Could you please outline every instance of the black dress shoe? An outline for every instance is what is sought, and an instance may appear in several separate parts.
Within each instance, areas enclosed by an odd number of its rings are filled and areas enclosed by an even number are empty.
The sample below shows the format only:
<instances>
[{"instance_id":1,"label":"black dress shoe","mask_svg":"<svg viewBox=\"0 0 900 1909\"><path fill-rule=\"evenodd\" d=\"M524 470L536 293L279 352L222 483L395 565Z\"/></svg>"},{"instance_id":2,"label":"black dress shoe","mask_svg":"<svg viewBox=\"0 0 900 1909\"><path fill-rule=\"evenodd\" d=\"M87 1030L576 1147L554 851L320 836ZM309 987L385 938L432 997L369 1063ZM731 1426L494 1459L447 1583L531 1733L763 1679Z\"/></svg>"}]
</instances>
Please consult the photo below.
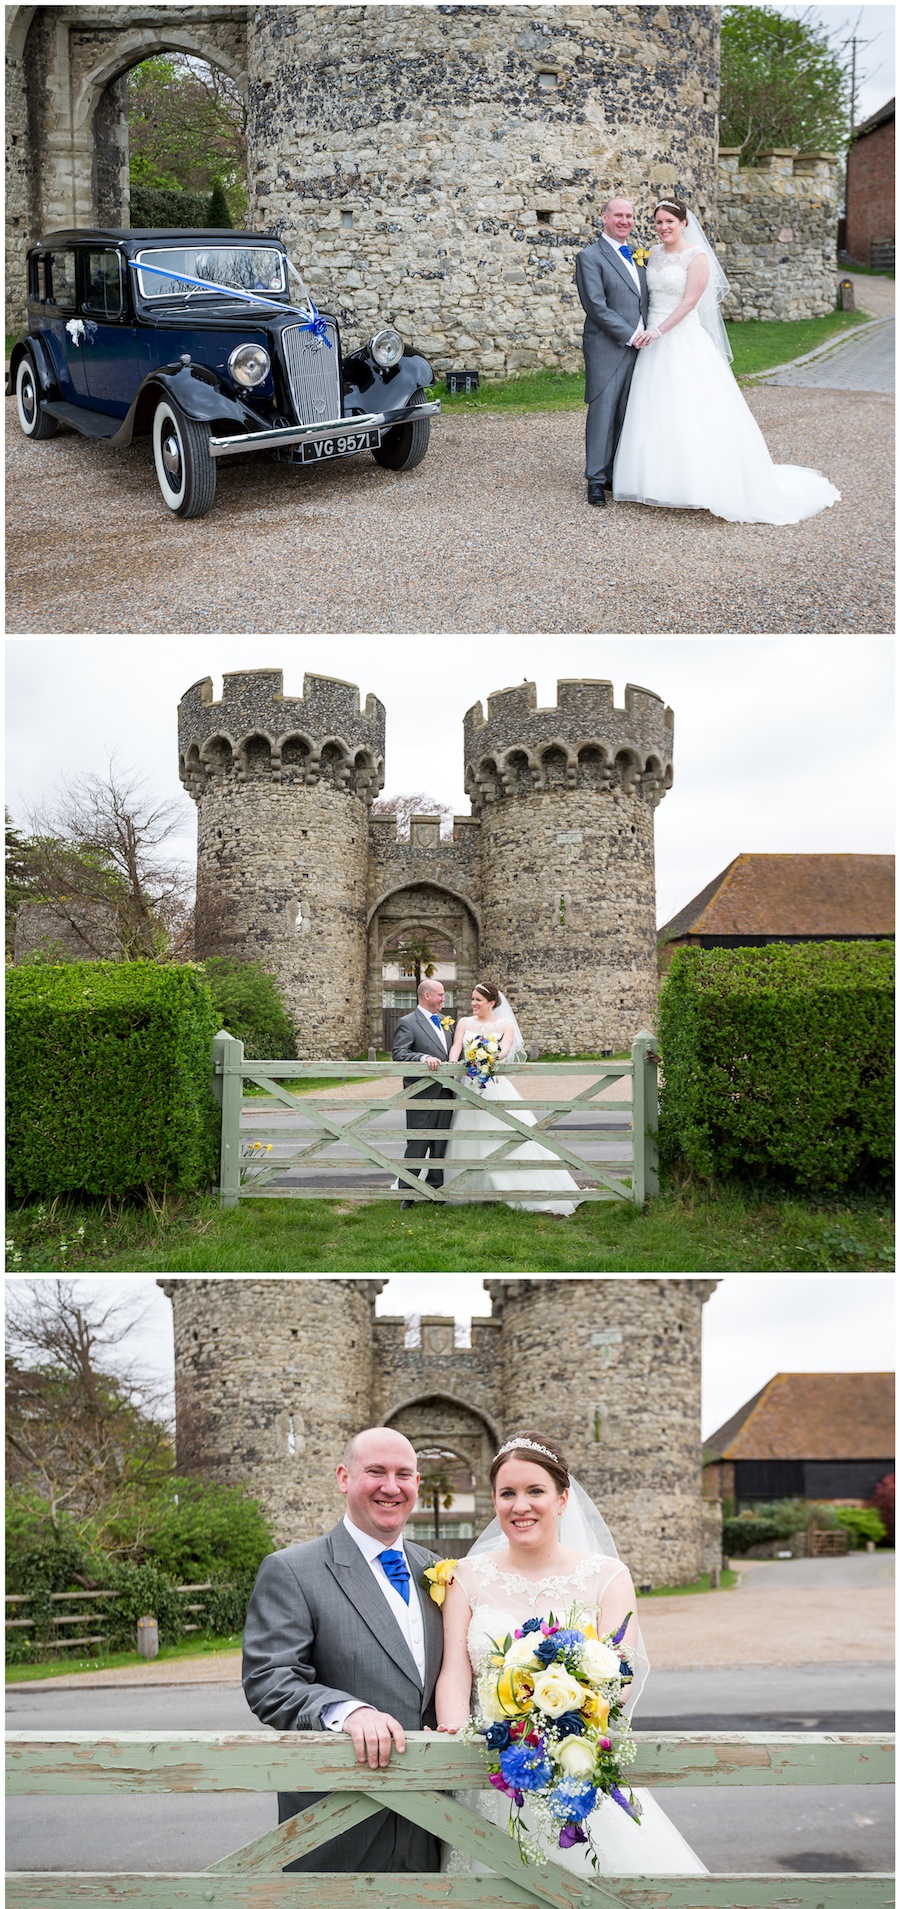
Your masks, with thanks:
<instances>
[{"instance_id":1,"label":"black dress shoe","mask_svg":"<svg viewBox=\"0 0 900 1909\"><path fill-rule=\"evenodd\" d=\"M416 1203L409 1199L403 1199L400 1203L400 1210L403 1211L412 1208Z\"/></svg>"},{"instance_id":2,"label":"black dress shoe","mask_svg":"<svg viewBox=\"0 0 900 1909\"><path fill-rule=\"evenodd\" d=\"M602 507L606 505L607 499L605 490L602 484L588 484L588 502L590 505Z\"/></svg>"}]
</instances>

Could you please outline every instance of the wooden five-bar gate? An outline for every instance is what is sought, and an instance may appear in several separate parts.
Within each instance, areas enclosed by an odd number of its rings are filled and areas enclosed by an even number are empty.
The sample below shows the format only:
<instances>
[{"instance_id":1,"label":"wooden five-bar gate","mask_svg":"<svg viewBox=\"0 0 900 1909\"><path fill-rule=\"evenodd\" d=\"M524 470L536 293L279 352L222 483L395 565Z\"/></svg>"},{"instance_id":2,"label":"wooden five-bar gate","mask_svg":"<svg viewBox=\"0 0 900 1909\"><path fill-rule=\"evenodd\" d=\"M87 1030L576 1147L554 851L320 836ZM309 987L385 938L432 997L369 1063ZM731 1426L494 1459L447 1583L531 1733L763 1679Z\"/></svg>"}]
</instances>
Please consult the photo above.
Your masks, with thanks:
<instances>
[{"instance_id":1,"label":"wooden five-bar gate","mask_svg":"<svg viewBox=\"0 0 900 1909\"><path fill-rule=\"evenodd\" d=\"M480 1816L453 1792L488 1788L486 1767L478 1747L427 1733L410 1734L405 1753L377 1772L356 1763L352 1742L337 1734L256 1734L16 1735L6 1740L11 1795L71 1796L307 1790L323 1792L316 1805L199 1873L107 1874L18 1872L7 1878L7 1909L107 1909L116 1903L154 1909L215 1905L217 1909L322 1909L359 1909L374 1902L395 1909L515 1909L788 1909L892 1909L892 1880L883 1874L776 1874L584 1877L555 1864L525 1867L507 1833ZM893 1738L877 1735L639 1733L632 1781L647 1788L746 1786L887 1784L893 1780ZM485 1867L489 1875L282 1873L283 1866L362 1821L385 1804Z\"/></svg>"},{"instance_id":2,"label":"wooden five-bar gate","mask_svg":"<svg viewBox=\"0 0 900 1909\"><path fill-rule=\"evenodd\" d=\"M234 1207L242 1197L412 1201L435 1204L516 1201L515 1180L547 1170L553 1180L570 1173L578 1183L578 1201L621 1200L641 1205L658 1189L656 1140L658 1123L657 1064L654 1035L643 1031L633 1043L630 1059L551 1063L504 1063L501 1072L516 1077L520 1101L486 1100L460 1064L441 1066L439 1080L454 1097L453 1143L486 1136L472 1125L470 1116L488 1111L499 1127L489 1166L503 1174L503 1191L486 1190L478 1172L485 1166L483 1155L458 1154L440 1190L426 1185L417 1161L404 1164L407 1107L428 1112L448 1105L423 1096L436 1077L424 1064L365 1061L271 1061L246 1059L242 1043L222 1031L213 1044L213 1084L221 1109L220 1197L223 1207ZM522 1198L539 1205L573 1197L569 1186L523 1189ZM539 1078L564 1079L549 1096L532 1091ZM521 1150L536 1140L548 1156L537 1163ZM290 1092L290 1083L322 1083L323 1092ZM417 1138L447 1137L446 1130L428 1127L417 1131ZM514 1107L532 1112L536 1124L523 1127ZM333 1087L353 1083L350 1097L336 1097ZM628 1098L608 1098L610 1086L627 1088ZM395 1091L398 1076L411 1083Z\"/></svg>"}]
</instances>

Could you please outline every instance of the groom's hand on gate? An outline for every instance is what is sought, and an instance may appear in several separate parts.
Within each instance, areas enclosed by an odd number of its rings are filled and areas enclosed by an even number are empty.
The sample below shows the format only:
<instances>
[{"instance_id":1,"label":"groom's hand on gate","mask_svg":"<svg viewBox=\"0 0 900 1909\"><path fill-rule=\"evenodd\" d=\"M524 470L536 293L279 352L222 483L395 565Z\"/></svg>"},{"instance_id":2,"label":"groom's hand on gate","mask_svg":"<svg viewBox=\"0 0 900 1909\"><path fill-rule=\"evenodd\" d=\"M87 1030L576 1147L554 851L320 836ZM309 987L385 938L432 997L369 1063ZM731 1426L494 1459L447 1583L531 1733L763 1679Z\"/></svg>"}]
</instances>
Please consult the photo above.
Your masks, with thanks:
<instances>
[{"instance_id":1,"label":"groom's hand on gate","mask_svg":"<svg viewBox=\"0 0 900 1909\"><path fill-rule=\"evenodd\" d=\"M360 1708L348 1714L342 1726L344 1733L349 1734L355 1746L357 1761L362 1763L367 1761L371 1769L388 1766L394 1745L399 1755L404 1752L406 1745L405 1733L401 1725L389 1714L370 1708Z\"/></svg>"}]
</instances>

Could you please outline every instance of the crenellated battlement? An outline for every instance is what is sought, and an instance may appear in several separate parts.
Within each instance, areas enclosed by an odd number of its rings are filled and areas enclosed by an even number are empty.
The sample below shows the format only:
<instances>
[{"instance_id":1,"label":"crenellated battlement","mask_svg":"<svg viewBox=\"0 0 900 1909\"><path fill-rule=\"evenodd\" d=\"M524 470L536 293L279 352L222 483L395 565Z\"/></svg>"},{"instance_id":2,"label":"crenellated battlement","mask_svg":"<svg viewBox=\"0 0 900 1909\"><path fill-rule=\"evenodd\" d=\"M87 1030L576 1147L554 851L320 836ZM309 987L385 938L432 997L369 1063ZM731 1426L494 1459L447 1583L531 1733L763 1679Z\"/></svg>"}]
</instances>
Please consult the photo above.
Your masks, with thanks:
<instances>
[{"instance_id":1,"label":"crenellated battlement","mask_svg":"<svg viewBox=\"0 0 900 1909\"><path fill-rule=\"evenodd\" d=\"M410 829L408 839L399 834L398 819L393 815L371 815L369 821L370 834L374 845L382 851L393 849L413 853L421 851L452 851L462 845L469 847L472 830L478 828L478 819L472 816L453 816L453 835L441 836L441 815L422 815L410 816Z\"/></svg>"},{"instance_id":2,"label":"crenellated battlement","mask_svg":"<svg viewBox=\"0 0 900 1909\"><path fill-rule=\"evenodd\" d=\"M487 804L509 798L524 798L558 789L636 795L656 806L672 783L673 713L654 692L628 683L622 708L616 707L611 681L569 679L558 682L556 705L538 707L534 683L526 683L489 695L487 717L479 702L464 717L465 785L476 815Z\"/></svg>"},{"instance_id":3,"label":"crenellated battlement","mask_svg":"<svg viewBox=\"0 0 900 1909\"><path fill-rule=\"evenodd\" d=\"M323 783L371 802L384 785L385 709L374 695L368 695L362 708L358 687L337 679L305 673L302 698L284 697L282 669L266 669L225 674L221 701L214 701L210 677L199 680L186 692L179 706L179 775L188 792L198 802L211 784L231 780L238 784L259 779L312 786Z\"/></svg>"}]
</instances>

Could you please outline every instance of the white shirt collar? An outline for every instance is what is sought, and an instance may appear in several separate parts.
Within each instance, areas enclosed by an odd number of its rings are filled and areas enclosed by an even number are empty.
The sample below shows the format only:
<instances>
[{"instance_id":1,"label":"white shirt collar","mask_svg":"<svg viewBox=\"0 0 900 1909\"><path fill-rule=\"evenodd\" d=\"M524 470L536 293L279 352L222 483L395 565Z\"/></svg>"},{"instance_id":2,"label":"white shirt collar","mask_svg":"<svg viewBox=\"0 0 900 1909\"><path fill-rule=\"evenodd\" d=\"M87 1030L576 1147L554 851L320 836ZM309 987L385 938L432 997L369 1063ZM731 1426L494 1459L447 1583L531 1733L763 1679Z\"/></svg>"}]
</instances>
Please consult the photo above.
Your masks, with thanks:
<instances>
[{"instance_id":1,"label":"white shirt collar","mask_svg":"<svg viewBox=\"0 0 900 1909\"><path fill-rule=\"evenodd\" d=\"M346 1513L343 1519L343 1525L369 1563L377 1560L381 1552L386 1549L401 1550L406 1557L402 1534L393 1541L377 1538L355 1526Z\"/></svg>"},{"instance_id":2,"label":"white shirt collar","mask_svg":"<svg viewBox=\"0 0 900 1909\"><path fill-rule=\"evenodd\" d=\"M622 256L620 248L620 242L615 239L608 234L605 229L601 229L601 237L605 239L620 256ZM634 264L634 260L631 256L627 262L623 258L623 262ZM621 242L627 245L627 240Z\"/></svg>"}]
</instances>

